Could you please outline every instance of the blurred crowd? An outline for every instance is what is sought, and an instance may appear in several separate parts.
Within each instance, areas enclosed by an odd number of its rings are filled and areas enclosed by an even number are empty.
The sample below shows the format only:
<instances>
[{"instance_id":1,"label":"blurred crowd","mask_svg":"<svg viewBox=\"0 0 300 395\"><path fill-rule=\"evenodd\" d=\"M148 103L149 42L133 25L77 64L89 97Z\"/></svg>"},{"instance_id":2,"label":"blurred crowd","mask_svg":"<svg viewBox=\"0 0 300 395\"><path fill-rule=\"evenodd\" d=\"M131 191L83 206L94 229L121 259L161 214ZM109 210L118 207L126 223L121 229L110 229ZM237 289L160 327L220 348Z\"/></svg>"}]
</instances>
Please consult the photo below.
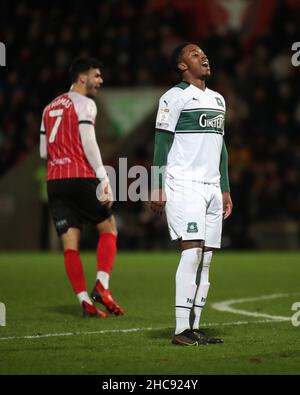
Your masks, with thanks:
<instances>
[{"instance_id":1,"label":"blurred crowd","mask_svg":"<svg viewBox=\"0 0 300 395\"><path fill-rule=\"evenodd\" d=\"M192 33L191 21L183 17L182 9L167 1L90 1L86 3L77 0L47 3L13 2L6 5L0 16L0 40L7 46L7 68L1 68L0 95L0 176L15 163L23 159L38 141L41 110L54 96L69 89L66 71L72 59L79 55L89 55L99 58L103 63L105 86L170 86L177 81L176 75L170 72L169 57L175 46L186 41L198 42L209 57L213 73L209 87L222 93L227 101L226 141L229 152L231 189L235 208L231 219L225 229L230 238L230 247L250 248L253 242L248 233L249 224L258 219L264 221L276 219L300 219L300 94L300 67L294 67L291 62L291 45L299 40L300 12L299 2L278 0L267 25L251 42L247 42L239 30L216 26L205 32ZM152 216L147 204L135 204L127 208L136 216L131 238L130 225L124 233L124 245L138 244L142 248L151 248L153 234L159 234L158 245L164 246L168 237L163 221ZM153 141L149 141L145 152L135 158L149 164L151 160ZM142 237L136 240L137 229ZM199 25L203 22L199 14Z\"/></svg>"},{"instance_id":2,"label":"blurred crowd","mask_svg":"<svg viewBox=\"0 0 300 395\"><path fill-rule=\"evenodd\" d=\"M146 2L144 6L142 1L89 1L88 5L81 1L72 1L33 2L7 2L0 15L0 41L6 44L7 52L7 67L1 68L0 97L0 176L15 162L21 160L37 142L41 111L46 104L55 96L69 89L68 68L74 57L88 55L100 59L103 64L103 74L105 78L105 86L135 86L167 84L169 80L168 58L173 47L181 41L182 34L176 12L170 8L161 13Z\"/></svg>"}]
</instances>

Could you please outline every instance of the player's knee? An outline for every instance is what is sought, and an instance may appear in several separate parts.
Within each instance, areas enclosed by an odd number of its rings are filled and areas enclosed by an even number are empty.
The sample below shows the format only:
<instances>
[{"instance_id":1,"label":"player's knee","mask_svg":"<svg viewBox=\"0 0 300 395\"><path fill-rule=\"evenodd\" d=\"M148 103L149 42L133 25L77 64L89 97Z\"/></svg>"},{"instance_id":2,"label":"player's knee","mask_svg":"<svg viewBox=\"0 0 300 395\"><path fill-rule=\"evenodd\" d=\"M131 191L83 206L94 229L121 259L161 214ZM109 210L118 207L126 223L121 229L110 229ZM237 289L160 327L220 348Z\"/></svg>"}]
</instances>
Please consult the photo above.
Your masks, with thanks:
<instances>
[{"instance_id":1,"label":"player's knee","mask_svg":"<svg viewBox=\"0 0 300 395\"><path fill-rule=\"evenodd\" d=\"M69 249L78 251L79 249L80 232L79 229L69 228L66 232L62 234L61 239L63 244L63 248L64 250L68 250Z\"/></svg>"},{"instance_id":2,"label":"player's knee","mask_svg":"<svg viewBox=\"0 0 300 395\"><path fill-rule=\"evenodd\" d=\"M100 235L104 233L113 233L116 237L118 233L115 220L113 216L112 216L98 225L97 227Z\"/></svg>"},{"instance_id":3,"label":"player's knee","mask_svg":"<svg viewBox=\"0 0 300 395\"><path fill-rule=\"evenodd\" d=\"M202 248L198 247L194 247L192 248L184 249L182 252L182 257L184 260L188 260L190 264L194 267L195 270L197 270L202 258Z\"/></svg>"},{"instance_id":4,"label":"player's knee","mask_svg":"<svg viewBox=\"0 0 300 395\"><path fill-rule=\"evenodd\" d=\"M192 240L190 241L181 241L181 246L183 251L186 250L194 248L199 248L203 249L204 245L204 241L201 240L197 241Z\"/></svg>"}]
</instances>

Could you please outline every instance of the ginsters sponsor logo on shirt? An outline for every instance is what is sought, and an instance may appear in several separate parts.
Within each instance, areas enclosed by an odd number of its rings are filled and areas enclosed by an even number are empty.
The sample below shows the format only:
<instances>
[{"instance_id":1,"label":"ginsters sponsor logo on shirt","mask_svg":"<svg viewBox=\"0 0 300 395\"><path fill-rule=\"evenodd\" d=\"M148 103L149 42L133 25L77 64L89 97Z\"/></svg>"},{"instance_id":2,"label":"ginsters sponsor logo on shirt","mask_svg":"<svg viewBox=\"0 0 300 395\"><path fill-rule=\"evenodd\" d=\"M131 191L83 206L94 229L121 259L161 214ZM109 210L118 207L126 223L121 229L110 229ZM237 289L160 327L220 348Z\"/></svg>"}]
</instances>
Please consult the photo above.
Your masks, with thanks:
<instances>
[{"instance_id":1,"label":"ginsters sponsor logo on shirt","mask_svg":"<svg viewBox=\"0 0 300 395\"><path fill-rule=\"evenodd\" d=\"M199 120L199 125L203 128L210 128L214 129L223 130L224 126L224 115L220 114L212 118L208 118L208 115L204 113L200 115Z\"/></svg>"}]
</instances>

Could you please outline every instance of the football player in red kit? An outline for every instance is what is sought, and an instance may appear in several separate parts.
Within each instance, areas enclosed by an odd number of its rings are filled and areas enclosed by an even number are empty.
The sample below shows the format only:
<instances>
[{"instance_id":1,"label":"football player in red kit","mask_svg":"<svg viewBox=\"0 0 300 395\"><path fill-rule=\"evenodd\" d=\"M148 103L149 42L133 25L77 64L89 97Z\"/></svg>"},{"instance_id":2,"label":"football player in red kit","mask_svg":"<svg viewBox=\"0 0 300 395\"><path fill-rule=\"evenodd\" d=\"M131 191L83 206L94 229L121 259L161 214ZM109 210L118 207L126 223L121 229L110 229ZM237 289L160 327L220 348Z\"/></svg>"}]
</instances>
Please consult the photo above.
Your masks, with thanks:
<instances>
[{"instance_id":1,"label":"football player in red kit","mask_svg":"<svg viewBox=\"0 0 300 395\"><path fill-rule=\"evenodd\" d=\"M82 307L83 317L106 317L107 313L95 307L94 302L98 302L105 306L108 312L117 315L124 314L123 310L115 301L109 289L109 281L116 254L117 231L114 217L111 210L113 199L111 187L102 160L95 134L95 121L97 110L96 103L92 100L96 95L103 81L99 64L95 59L87 58L77 58L72 64L70 69L72 84L70 91L59 96L46 106L43 112L40 135L40 154L43 159L47 159L48 163L47 185L49 205L57 233L61 238L63 245L66 271L74 291L77 296ZM96 283L90 297L87 292L79 248L80 235L83 223L94 223L99 234L99 240L97 248L97 268ZM98 201L96 190L100 182L101 195Z\"/></svg>"}]
</instances>

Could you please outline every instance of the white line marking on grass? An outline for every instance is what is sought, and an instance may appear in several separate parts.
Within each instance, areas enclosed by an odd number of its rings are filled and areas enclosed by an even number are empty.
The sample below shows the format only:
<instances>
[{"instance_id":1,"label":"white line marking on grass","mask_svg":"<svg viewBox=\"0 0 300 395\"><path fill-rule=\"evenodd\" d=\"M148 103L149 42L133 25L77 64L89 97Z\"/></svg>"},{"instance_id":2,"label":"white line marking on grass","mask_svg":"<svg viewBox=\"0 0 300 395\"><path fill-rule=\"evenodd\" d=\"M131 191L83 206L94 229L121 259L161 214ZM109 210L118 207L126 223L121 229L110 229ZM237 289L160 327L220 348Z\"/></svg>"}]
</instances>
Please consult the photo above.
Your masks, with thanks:
<instances>
[{"instance_id":1,"label":"white line marking on grass","mask_svg":"<svg viewBox=\"0 0 300 395\"><path fill-rule=\"evenodd\" d=\"M159 327L157 328L136 328L122 329L102 330L98 331L78 332L55 333L43 334L39 335L17 336L4 337L0 337L0 341L3 340L24 340L28 339L30 340L54 337L63 337L72 336L101 334L122 333L126 333L148 331L152 331L169 330L169 327ZM275 320L265 319L267 320L247 321L239 321L219 323L211 323L203 324L202 327L226 326L243 325L254 324L273 323L277 323L285 321L283 320Z\"/></svg>"},{"instance_id":2,"label":"white line marking on grass","mask_svg":"<svg viewBox=\"0 0 300 395\"><path fill-rule=\"evenodd\" d=\"M219 311L222 311L249 316L265 318L264 320L248 321L238 321L218 323L211 323L203 324L202 327L227 326L272 323L277 323L291 320L291 317L281 316L277 316L243 310L231 307L232 304L242 303L254 301L266 300L282 298L294 295L299 295L299 293L295 293L291 294L277 294L265 295L257 297L227 300L222 302L212 303L211 307ZM46 334L34 335L20 336L0 337L0 340L13 340L36 339L56 337L80 336L86 335L120 333L127 333L147 331L157 331L171 329L167 327L149 328L146 328L112 329L96 331L80 332L50 333Z\"/></svg>"},{"instance_id":3,"label":"white line marking on grass","mask_svg":"<svg viewBox=\"0 0 300 395\"><path fill-rule=\"evenodd\" d=\"M54 333L35 335L21 336L13 337L15 336L7 337L0 337L0 340L5 340L26 339L35 339L53 337L75 336L80 335L106 334L111 333L126 333L144 331L158 330L167 329L165 328L131 328L129 329L120 329L102 330L98 331L78 332Z\"/></svg>"},{"instance_id":4,"label":"white line marking on grass","mask_svg":"<svg viewBox=\"0 0 300 395\"><path fill-rule=\"evenodd\" d=\"M293 294L272 294L270 295L265 295L257 297L246 298L238 299L226 300L222 302L212 303L211 305L215 310L248 316L266 318L272 321L290 321L291 317L282 316L278 316L269 314L259 313L240 309L232 307L233 304L245 303L248 302L275 299L287 297Z\"/></svg>"}]
</instances>

